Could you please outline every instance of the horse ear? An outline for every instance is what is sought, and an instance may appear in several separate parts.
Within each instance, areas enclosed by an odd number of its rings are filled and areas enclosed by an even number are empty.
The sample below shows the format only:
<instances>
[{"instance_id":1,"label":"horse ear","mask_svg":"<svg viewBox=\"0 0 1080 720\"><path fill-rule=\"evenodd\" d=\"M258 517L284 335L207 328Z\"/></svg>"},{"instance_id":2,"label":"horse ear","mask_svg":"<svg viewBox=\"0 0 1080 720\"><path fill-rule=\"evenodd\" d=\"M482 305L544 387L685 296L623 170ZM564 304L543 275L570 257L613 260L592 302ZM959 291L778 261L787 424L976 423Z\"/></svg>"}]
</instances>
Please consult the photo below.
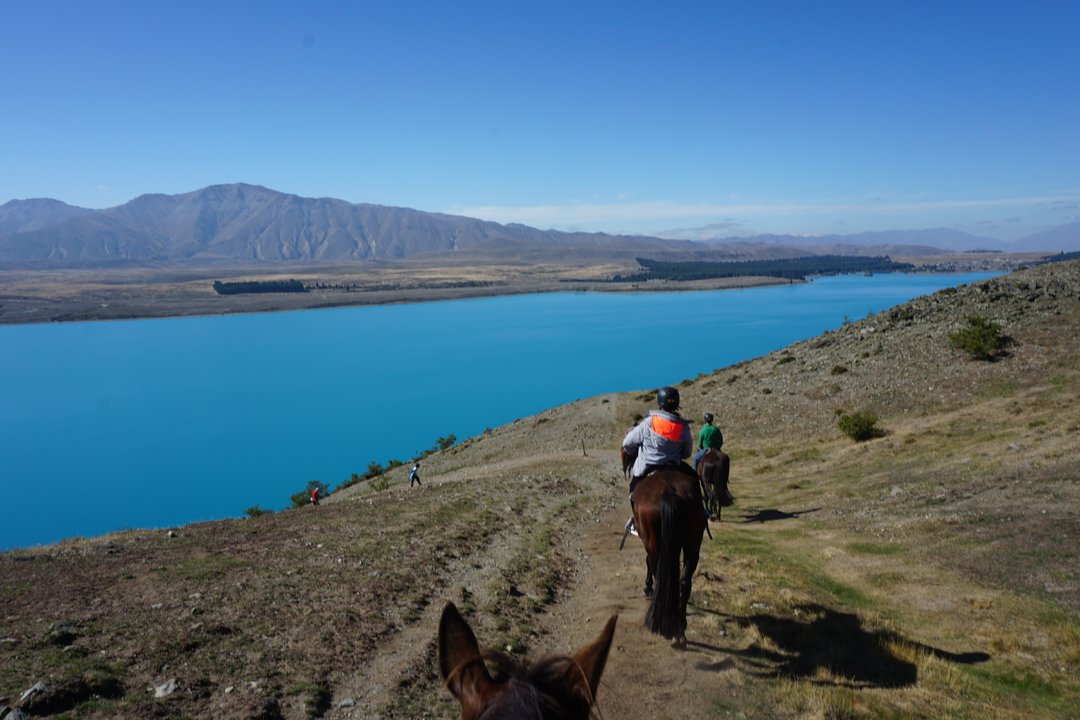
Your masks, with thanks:
<instances>
[{"instance_id":1,"label":"horse ear","mask_svg":"<svg viewBox=\"0 0 1080 720\"><path fill-rule=\"evenodd\" d=\"M454 604L449 601L443 611L439 627L438 644L440 673L450 691L461 703L464 717L475 717L486 704L494 684L483 661L475 635Z\"/></svg>"},{"instance_id":2,"label":"horse ear","mask_svg":"<svg viewBox=\"0 0 1080 720\"><path fill-rule=\"evenodd\" d=\"M467 622L463 618L453 602L448 602L444 609L440 620L438 642L440 671L443 679L447 680L453 670L476 658L480 657L480 650L475 636Z\"/></svg>"},{"instance_id":3,"label":"horse ear","mask_svg":"<svg viewBox=\"0 0 1080 720\"><path fill-rule=\"evenodd\" d=\"M609 619L604 629L594 642L578 651L574 658L588 682L590 697L595 698L600 679L604 669L613 638L618 616L613 614Z\"/></svg>"}]
</instances>

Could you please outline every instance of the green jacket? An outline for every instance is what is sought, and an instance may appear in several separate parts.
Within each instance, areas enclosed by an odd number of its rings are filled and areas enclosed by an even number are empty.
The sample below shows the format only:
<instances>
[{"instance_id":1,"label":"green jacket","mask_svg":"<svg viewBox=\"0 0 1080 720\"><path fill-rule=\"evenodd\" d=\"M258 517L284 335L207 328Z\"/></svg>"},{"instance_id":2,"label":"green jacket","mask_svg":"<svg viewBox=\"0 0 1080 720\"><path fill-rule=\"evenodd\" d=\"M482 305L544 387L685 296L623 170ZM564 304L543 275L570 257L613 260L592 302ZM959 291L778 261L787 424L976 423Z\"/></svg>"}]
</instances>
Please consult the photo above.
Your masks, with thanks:
<instances>
[{"instance_id":1,"label":"green jacket","mask_svg":"<svg viewBox=\"0 0 1080 720\"><path fill-rule=\"evenodd\" d=\"M720 429L710 424L706 424L699 432L697 445L699 449L711 448L721 450L723 443L723 436Z\"/></svg>"}]
</instances>

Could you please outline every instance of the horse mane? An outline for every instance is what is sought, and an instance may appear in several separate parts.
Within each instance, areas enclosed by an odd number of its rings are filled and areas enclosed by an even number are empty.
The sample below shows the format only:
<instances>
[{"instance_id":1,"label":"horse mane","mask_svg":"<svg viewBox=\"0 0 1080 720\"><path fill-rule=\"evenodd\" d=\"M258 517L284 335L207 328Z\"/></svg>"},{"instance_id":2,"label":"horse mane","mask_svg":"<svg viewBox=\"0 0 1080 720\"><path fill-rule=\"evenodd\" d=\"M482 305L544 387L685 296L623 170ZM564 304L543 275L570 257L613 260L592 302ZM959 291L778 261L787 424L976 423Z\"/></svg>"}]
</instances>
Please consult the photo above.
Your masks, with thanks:
<instances>
[{"instance_id":1,"label":"horse mane","mask_svg":"<svg viewBox=\"0 0 1080 720\"><path fill-rule=\"evenodd\" d=\"M505 695L485 713L494 711L496 718L513 718L517 720L584 720L594 716L592 710L593 699L588 688L588 682L578 683L578 678L585 680L584 672L573 658L568 656L549 656L532 663L517 659L498 651L486 651L481 657L493 680L510 688L510 692Z\"/></svg>"},{"instance_id":2,"label":"horse mane","mask_svg":"<svg viewBox=\"0 0 1080 720\"><path fill-rule=\"evenodd\" d=\"M592 642L582 647L572 656L554 656L532 663L526 663L499 652L481 652L474 633L453 603L448 601L441 618L438 635L438 654L439 670L448 690L459 700L464 720L588 720L613 639L618 615L611 616L600 635Z\"/></svg>"}]
</instances>

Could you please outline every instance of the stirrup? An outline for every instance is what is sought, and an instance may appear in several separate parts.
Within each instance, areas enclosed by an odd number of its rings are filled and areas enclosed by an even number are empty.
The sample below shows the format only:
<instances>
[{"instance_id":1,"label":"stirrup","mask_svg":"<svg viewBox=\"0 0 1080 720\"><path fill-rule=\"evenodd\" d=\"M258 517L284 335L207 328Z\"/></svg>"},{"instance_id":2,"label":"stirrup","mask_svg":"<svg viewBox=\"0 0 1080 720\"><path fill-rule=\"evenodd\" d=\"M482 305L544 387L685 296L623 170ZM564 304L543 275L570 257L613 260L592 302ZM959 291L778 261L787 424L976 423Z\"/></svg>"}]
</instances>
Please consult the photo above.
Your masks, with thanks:
<instances>
[{"instance_id":1,"label":"stirrup","mask_svg":"<svg viewBox=\"0 0 1080 720\"><path fill-rule=\"evenodd\" d=\"M627 522L625 526L625 530L636 537L640 537L635 524L632 516Z\"/></svg>"}]
</instances>

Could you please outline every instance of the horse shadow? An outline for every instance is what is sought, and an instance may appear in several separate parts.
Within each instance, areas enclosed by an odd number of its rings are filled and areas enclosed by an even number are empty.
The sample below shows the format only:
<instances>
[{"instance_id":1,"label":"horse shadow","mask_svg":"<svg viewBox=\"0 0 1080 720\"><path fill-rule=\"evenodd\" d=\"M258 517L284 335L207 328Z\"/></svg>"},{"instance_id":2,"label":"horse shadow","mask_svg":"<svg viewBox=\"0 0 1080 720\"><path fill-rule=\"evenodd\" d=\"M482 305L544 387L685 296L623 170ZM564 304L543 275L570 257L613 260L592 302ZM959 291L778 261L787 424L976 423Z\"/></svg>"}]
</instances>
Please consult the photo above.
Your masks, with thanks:
<instances>
[{"instance_id":1,"label":"horse shadow","mask_svg":"<svg viewBox=\"0 0 1080 720\"><path fill-rule=\"evenodd\" d=\"M740 522L745 523L762 523L780 520L795 519L803 515L819 511L823 508L819 507L811 509L794 512L787 512L776 509L766 509L755 512L744 512Z\"/></svg>"},{"instance_id":2,"label":"horse shadow","mask_svg":"<svg viewBox=\"0 0 1080 720\"><path fill-rule=\"evenodd\" d=\"M760 613L740 617L696 607L698 612L720 615L744 627L755 627L775 650L754 644L742 650L725 650L701 644L701 650L719 651L731 656L719 662L700 662L697 667L702 670L725 670L737 665L743 672L760 677L779 677L808 681L814 684L866 688L898 688L915 686L918 678L918 665L896 656L892 649L898 646L959 664L974 664L988 661L991 655L981 652L953 653L913 641L894 631L865 629L856 615L837 611L817 604L796 605L794 619Z\"/></svg>"}]
</instances>

